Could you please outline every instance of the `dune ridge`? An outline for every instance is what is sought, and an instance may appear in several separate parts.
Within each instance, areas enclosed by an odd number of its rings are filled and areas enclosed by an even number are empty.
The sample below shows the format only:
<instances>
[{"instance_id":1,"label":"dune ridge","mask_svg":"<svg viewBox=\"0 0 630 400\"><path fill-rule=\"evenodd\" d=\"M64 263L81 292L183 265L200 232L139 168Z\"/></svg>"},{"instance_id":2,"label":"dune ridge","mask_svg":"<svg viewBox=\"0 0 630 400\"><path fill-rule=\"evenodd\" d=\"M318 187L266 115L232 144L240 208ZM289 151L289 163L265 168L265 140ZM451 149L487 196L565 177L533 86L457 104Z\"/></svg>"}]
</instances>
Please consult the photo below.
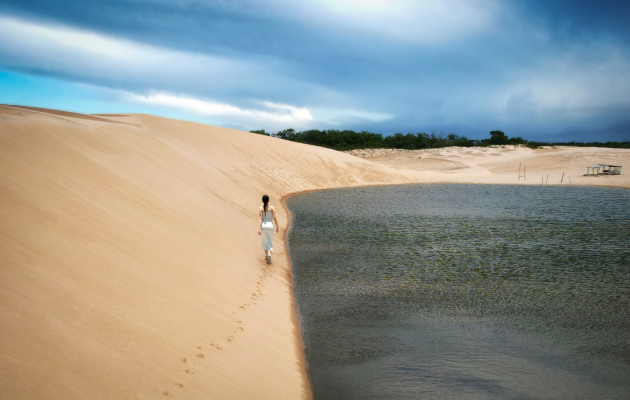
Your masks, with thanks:
<instances>
[{"instance_id":1,"label":"dune ridge","mask_svg":"<svg viewBox=\"0 0 630 400\"><path fill-rule=\"evenodd\" d=\"M240 131L144 115L112 115L96 117L27 107L0 106L0 284L0 310L2 322L0 329L0 399L106 399L207 398L294 399L310 397L295 322L284 237L288 216L279 200L290 193L327 188L371 184L416 182L422 174L412 171L399 171L342 153ZM276 207L281 228L275 238L274 263L265 265L257 229L257 209L265 192Z\"/></svg>"}]
</instances>

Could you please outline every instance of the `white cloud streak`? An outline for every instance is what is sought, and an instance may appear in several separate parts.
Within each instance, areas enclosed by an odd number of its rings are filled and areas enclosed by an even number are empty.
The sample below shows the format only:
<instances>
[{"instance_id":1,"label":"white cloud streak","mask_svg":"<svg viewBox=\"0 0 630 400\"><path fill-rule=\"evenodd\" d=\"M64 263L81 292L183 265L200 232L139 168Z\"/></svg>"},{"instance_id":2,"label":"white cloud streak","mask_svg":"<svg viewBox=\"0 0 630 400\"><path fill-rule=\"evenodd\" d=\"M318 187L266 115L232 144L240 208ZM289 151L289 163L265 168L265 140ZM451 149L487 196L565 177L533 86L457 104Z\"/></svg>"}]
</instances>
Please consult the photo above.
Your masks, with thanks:
<instances>
[{"instance_id":1,"label":"white cloud streak","mask_svg":"<svg viewBox=\"0 0 630 400\"><path fill-rule=\"evenodd\" d=\"M285 104L279 104L267 101L258 102L263 107L257 108L242 108L229 104L160 92L153 92L145 95L123 92L120 97L125 101L153 106L165 107L182 111L189 114L212 117L217 121L237 121L241 125L250 127L270 129L282 129L289 127L300 129L314 128L317 123L319 128L332 125L362 122L375 122L394 118L389 114L363 111L343 108L339 109L331 108L318 108L311 110L304 107L297 107Z\"/></svg>"},{"instance_id":2,"label":"white cloud streak","mask_svg":"<svg viewBox=\"0 0 630 400\"><path fill-rule=\"evenodd\" d=\"M501 9L497 0L307 0L299 2L289 2L282 0L276 0L277 4L289 12L287 17L301 21L306 24L329 27L337 32L354 33L392 39L417 44L439 44L464 39L484 31L492 25Z\"/></svg>"},{"instance_id":3,"label":"white cloud streak","mask_svg":"<svg viewBox=\"0 0 630 400\"><path fill-rule=\"evenodd\" d=\"M241 121L246 121L252 123L261 123L278 122L303 125L305 122L312 121L313 117L307 108L303 108L282 104L277 104L265 101L261 103L269 110L253 109L245 109L232 105L223 103L208 101L182 96L178 96L166 93L156 92L147 95L129 94L128 99L132 101L155 106L161 106L178 109L192 114L212 116L231 117L236 117Z\"/></svg>"},{"instance_id":4,"label":"white cloud streak","mask_svg":"<svg viewBox=\"0 0 630 400\"><path fill-rule=\"evenodd\" d=\"M360 122L378 122L388 120L394 117L392 114L377 112L370 112L344 108L335 109L327 108L320 108L311 110L317 120L322 121L330 125L345 125Z\"/></svg>"}]
</instances>

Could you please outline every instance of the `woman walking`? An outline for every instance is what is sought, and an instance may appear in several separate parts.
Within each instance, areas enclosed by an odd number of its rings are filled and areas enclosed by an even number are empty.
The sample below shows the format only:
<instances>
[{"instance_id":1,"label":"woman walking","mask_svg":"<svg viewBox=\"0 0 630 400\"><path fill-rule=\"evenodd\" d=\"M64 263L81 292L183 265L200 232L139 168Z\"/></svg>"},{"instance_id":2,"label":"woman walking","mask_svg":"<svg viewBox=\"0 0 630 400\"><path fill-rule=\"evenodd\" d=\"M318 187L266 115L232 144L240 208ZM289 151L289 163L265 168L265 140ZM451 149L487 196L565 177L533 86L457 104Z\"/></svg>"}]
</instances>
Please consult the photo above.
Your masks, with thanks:
<instances>
[{"instance_id":1,"label":"woman walking","mask_svg":"<svg viewBox=\"0 0 630 400\"><path fill-rule=\"evenodd\" d=\"M261 245L265 252L265 257L267 264L271 264L271 252L273 249L272 242L273 238L274 222L276 232L278 232L279 228L275 213L274 207L269 205L269 197L265 194L262 198L263 204L259 209L259 223L258 234L262 236L262 241Z\"/></svg>"}]
</instances>

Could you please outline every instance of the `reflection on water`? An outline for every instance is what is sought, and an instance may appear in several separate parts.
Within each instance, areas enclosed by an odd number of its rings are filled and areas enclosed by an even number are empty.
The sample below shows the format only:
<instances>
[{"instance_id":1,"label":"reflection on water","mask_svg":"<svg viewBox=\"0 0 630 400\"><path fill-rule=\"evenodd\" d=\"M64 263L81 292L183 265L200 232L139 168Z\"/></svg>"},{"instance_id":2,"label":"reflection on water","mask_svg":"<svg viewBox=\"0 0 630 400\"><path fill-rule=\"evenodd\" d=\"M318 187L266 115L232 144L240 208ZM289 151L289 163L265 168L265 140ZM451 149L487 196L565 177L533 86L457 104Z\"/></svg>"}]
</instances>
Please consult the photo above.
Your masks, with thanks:
<instances>
[{"instance_id":1,"label":"reflection on water","mask_svg":"<svg viewBox=\"0 0 630 400\"><path fill-rule=\"evenodd\" d=\"M461 185L408 185L322 191L293 196L286 201L294 217L289 239L294 291L299 309L306 353L315 399L630 399L630 191L598 188Z\"/></svg>"}]
</instances>

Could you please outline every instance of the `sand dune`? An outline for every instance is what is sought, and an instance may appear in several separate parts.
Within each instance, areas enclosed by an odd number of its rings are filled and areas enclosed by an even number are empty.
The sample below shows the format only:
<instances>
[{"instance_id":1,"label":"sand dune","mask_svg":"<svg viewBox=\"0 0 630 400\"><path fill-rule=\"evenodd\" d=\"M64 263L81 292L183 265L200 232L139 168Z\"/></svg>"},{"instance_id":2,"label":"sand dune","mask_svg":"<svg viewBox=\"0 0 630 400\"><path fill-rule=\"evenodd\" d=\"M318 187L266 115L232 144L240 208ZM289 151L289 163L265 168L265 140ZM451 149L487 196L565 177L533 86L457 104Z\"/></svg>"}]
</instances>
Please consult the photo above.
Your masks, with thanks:
<instances>
[{"instance_id":1,"label":"sand dune","mask_svg":"<svg viewBox=\"0 0 630 400\"><path fill-rule=\"evenodd\" d=\"M420 180L418 172L399 171L342 153L245 132L143 115L88 116L51 110L0 106L0 313L0 399L146 399L167 398L192 399L297 399L310 397L294 320L288 260L283 240L288 217L279 200L289 193L324 188L381 183L402 183ZM265 265L257 229L257 211L262 194L267 193L279 210L280 234L276 236L273 265Z\"/></svg>"},{"instance_id":2,"label":"sand dune","mask_svg":"<svg viewBox=\"0 0 630 400\"><path fill-rule=\"evenodd\" d=\"M531 149L521 146L510 145L481 148L473 148L453 147L438 149L408 151L387 149L368 149L348 151L347 153L380 164L403 170L430 171L432 175L422 179L433 181L471 183L510 184L527 184L532 185L549 184L603 186L630 188L630 150L626 149L566 147ZM587 172L586 167L602 163L625 166L621 169L622 175L614 176L584 176ZM519 180L519 166L522 174Z\"/></svg>"},{"instance_id":3,"label":"sand dune","mask_svg":"<svg viewBox=\"0 0 630 400\"><path fill-rule=\"evenodd\" d=\"M551 174L550 182L559 183L561 171L570 173L573 184L599 184L628 187L628 177L580 178L585 166L601 161L630 166L628 150L594 149L529 150L525 149L447 149L436 152L400 152L358 156L239 131L143 115L87 115L28 107L0 106L0 319L0 399L294 399L310 397L293 311L289 267L284 240L288 216L279 199L289 194L307 190L373 184L447 181L454 182L525 183L516 179L519 162L527 165L527 183L539 184L541 175ZM265 192L279 211L280 235L276 235L273 265L265 265L257 229L257 209Z\"/></svg>"}]
</instances>

